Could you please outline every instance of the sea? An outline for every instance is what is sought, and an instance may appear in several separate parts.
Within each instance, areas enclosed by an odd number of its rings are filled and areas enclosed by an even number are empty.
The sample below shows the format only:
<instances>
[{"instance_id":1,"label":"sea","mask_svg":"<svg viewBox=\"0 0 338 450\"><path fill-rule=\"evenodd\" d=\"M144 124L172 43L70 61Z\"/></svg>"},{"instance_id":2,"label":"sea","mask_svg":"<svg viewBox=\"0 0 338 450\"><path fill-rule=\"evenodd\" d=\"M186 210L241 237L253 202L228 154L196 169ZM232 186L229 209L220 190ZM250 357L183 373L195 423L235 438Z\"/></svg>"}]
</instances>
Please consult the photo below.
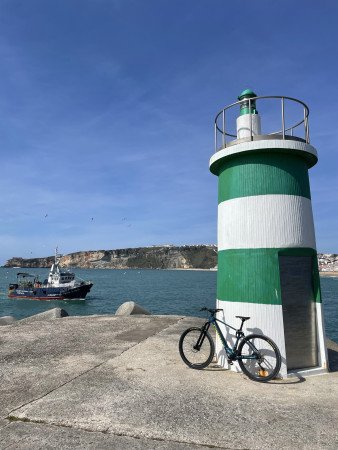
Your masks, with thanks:
<instances>
[{"instance_id":1,"label":"sea","mask_svg":"<svg viewBox=\"0 0 338 450\"><path fill-rule=\"evenodd\" d=\"M153 314L165 314L199 316L203 316L199 309L204 306L211 308L215 306L217 271L181 270L143 270L131 269L125 270L103 269L74 269L76 275L82 279L92 281L94 285L91 291L87 296L85 301L51 301L12 299L7 298L8 284L16 282L16 274L23 269L5 268L0 268L0 317L10 315L20 319L57 307L65 309L69 315L92 315L113 314L121 304L127 301L134 301ZM326 333L327 337L338 343L338 277L321 277L321 285ZM29 273L39 275L40 280L47 278L48 269L28 269Z\"/></svg>"}]
</instances>

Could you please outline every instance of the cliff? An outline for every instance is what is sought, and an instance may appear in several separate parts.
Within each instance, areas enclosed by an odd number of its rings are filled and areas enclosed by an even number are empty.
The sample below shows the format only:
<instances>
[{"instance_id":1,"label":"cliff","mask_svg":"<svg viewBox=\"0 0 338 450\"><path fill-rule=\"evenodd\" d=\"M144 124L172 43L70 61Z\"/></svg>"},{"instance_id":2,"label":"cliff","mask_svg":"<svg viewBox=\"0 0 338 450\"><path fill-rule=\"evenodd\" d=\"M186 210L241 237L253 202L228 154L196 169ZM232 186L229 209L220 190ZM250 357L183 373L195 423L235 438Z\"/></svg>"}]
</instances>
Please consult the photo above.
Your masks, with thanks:
<instances>
[{"instance_id":1,"label":"cliff","mask_svg":"<svg viewBox=\"0 0 338 450\"><path fill-rule=\"evenodd\" d=\"M4 267L14 267L29 268L27 267L34 268L38 268L51 267L54 261L54 256L48 256L50 257L40 258L36 258L26 259L19 257L14 257L7 261Z\"/></svg>"},{"instance_id":2,"label":"cliff","mask_svg":"<svg viewBox=\"0 0 338 450\"><path fill-rule=\"evenodd\" d=\"M86 251L71 253L61 257L60 266L65 267L94 268L121 269L138 268L161 269L211 269L217 266L217 247L214 245L193 245L191 246L160 246L133 248L110 250ZM37 258L25 259L18 257L14 257L6 262L5 267L37 268L42 267L50 267L54 261L54 256L42 258ZM338 254L328 254L318 253L318 258L319 270L322 272L338 272Z\"/></svg>"},{"instance_id":3,"label":"cliff","mask_svg":"<svg viewBox=\"0 0 338 450\"><path fill-rule=\"evenodd\" d=\"M110 250L86 251L71 253L61 257L60 264L63 267L96 268L121 269L137 268L160 269L207 269L214 268L217 264L217 247L213 245L196 245L192 246L160 246L133 248ZM25 259L17 257L12 258L6 262L5 267L19 267L23 268L50 267L54 260L53 256L42 258Z\"/></svg>"}]
</instances>

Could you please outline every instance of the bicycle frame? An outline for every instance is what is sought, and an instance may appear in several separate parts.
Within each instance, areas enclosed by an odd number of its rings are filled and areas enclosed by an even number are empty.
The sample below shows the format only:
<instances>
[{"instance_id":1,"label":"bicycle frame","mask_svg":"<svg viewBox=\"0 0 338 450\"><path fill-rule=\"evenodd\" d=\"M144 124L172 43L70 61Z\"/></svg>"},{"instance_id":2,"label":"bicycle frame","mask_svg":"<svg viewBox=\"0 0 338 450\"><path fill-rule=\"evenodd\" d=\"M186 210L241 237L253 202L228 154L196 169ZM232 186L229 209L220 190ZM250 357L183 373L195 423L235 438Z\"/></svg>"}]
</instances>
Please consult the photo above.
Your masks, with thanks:
<instances>
[{"instance_id":1,"label":"bicycle frame","mask_svg":"<svg viewBox=\"0 0 338 450\"><path fill-rule=\"evenodd\" d=\"M248 345L250 346L254 353L251 355L242 356L237 354L237 348L240 340L246 336L242 330L244 321L242 323L240 329L236 329L227 323L219 319L212 315L203 326L203 331L207 331L212 324L221 340L227 355L230 360L249 359L257 359L259 352L252 343L248 340ZM228 345L224 336L217 322L219 322L230 328L236 332L236 340L233 349ZM199 340L196 345L197 348L201 346L203 342L204 338L204 334L202 333Z\"/></svg>"}]
</instances>

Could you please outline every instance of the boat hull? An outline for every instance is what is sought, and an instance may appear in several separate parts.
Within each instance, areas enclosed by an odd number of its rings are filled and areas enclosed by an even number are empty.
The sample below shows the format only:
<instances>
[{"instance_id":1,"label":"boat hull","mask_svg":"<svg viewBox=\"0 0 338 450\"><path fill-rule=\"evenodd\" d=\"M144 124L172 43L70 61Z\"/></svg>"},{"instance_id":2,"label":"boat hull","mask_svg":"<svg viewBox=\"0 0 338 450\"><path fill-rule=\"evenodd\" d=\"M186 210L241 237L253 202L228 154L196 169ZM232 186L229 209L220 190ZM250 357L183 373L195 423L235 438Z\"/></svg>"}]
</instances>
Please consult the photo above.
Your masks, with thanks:
<instances>
[{"instance_id":1,"label":"boat hull","mask_svg":"<svg viewBox=\"0 0 338 450\"><path fill-rule=\"evenodd\" d=\"M8 293L8 298L36 299L34 300L67 300L84 299L89 292L93 284L91 283L85 283L78 286L72 288L66 287L49 287L27 288L22 288L10 289Z\"/></svg>"}]
</instances>

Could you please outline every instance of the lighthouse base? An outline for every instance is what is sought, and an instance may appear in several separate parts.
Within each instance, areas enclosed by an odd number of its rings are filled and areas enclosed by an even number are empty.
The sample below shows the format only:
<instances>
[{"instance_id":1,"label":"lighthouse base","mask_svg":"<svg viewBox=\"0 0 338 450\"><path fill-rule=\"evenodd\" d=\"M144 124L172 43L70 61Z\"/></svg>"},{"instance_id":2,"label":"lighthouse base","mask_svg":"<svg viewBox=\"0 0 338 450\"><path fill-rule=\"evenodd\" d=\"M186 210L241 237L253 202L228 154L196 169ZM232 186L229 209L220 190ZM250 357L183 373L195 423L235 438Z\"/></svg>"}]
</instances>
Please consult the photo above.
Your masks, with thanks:
<instances>
[{"instance_id":1,"label":"lighthouse base","mask_svg":"<svg viewBox=\"0 0 338 450\"><path fill-rule=\"evenodd\" d=\"M223 310L216 315L218 319L225 322L234 327L240 327L240 320L234 316L250 316L250 319L244 323L243 330L246 335L251 334L263 334L271 338L277 345L280 351L282 358L282 362L279 377L284 378L291 376L305 376L321 374L327 372L327 354L325 346L323 330L322 307L321 303L316 303L316 309L318 352L318 366L309 368L301 368L288 371L283 318L283 312L282 305L261 304L242 302L230 302L217 300L217 308ZM237 372L242 372L237 362L229 365L227 356L220 338L216 335L216 356L218 364L222 367ZM233 346L235 342L235 331L224 325L219 323L222 332L230 346Z\"/></svg>"}]
</instances>

